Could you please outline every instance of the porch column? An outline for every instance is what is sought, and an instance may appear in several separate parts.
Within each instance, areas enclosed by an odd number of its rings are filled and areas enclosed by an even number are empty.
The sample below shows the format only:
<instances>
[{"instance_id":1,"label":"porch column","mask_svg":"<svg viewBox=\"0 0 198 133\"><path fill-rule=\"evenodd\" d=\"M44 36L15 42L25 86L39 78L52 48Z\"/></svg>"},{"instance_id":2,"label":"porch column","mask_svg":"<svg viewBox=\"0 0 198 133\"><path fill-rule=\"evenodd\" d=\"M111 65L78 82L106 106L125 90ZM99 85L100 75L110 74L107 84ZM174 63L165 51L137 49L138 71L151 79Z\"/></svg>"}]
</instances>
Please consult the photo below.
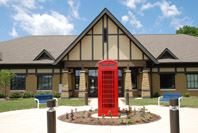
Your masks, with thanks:
<instances>
[{"instance_id":1,"label":"porch column","mask_svg":"<svg viewBox=\"0 0 198 133\"><path fill-rule=\"evenodd\" d=\"M80 76L79 87L79 96L80 98L84 98L85 97L85 93L87 90L87 84L86 71L85 70L81 70L80 72Z\"/></svg>"},{"instance_id":2,"label":"porch column","mask_svg":"<svg viewBox=\"0 0 198 133\"><path fill-rule=\"evenodd\" d=\"M124 79L125 93L127 89L129 90L129 95L130 97L133 97L133 92L132 92L132 88L134 87L132 86L132 82L131 82L132 81L132 77L131 77L131 70L129 70L129 69L125 70L125 80ZM126 94L126 93L125 94Z\"/></svg>"},{"instance_id":3,"label":"porch column","mask_svg":"<svg viewBox=\"0 0 198 133\"><path fill-rule=\"evenodd\" d=\"M71 94L70 90L72 89L71 86L71 72L70 72L66 70L67 71L63 71L62 78L62 89L61 98L68 98L72 95Z\"/></svg>"},{"instance_id":4,"label":"porch column","mask_svg":"<svg viewBox=\"0 0 198 133\"><path fill-rule=\"evenodd\" d=\"M151 97L150 94L150 83L149 74L149 70L145 69L144 69L142 73L142 83L141 87L142 85L141 96L144 97Z\"/></svg>"}]
</instances>

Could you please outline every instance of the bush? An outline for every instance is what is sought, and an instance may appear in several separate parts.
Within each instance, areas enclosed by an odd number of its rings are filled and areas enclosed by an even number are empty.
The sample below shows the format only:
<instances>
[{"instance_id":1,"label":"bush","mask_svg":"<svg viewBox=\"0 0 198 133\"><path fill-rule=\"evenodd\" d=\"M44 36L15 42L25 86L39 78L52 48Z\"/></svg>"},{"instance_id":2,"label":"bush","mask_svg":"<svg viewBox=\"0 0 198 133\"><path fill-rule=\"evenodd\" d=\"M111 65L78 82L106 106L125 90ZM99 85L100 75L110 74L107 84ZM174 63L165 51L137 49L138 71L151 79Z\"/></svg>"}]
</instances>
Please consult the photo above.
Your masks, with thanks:
<instances>
[{"instance_id":1,"label":"bush","mask_svg":"<svg viewBox=\"0 0 198 133\"><path fill-rule=\"evenodd\" d=\"M37 92L35 95L49 94L52 94L54 97L59 98L60 98L61 94L57 92L45 91L39 91L41 92Z\"/></svg>"},{"instance_id":2,"label":"bush","mask_svg":"<svg viewBox=\"0 0 198 133\"><path fill-rule=\"evenodd\" d=\"M55 98L60 98L61 94L56 92L54 92L53 95Z\"/></svg>"},{"instance_id":3,"label":"bush","mask_svg":"<svg viewBox=\"0 0 198 133\"><path fill-rule=\"evenodd\" d=\"M183 96L186 97L190 97L190 94L188 93L184 93Z\"/></svg>"},{"instance_id":4,"label":"bush","mask_svg":"<svg viewBox=\"0 0 198 133\"><path fill-rule=\"evenodd\" d=\"M23 98L30 98L34 97L34 93L29 92L25 92L23 95Z\"/></svg>"},{"instance_id":5,"label":"bush","mask_svg":"<svg viewBox=\"0 0 198 133\"><path fill-rule=\"evenodd\" d=\"M161 95L157 92L155 93L154 93L153 97L155 97L155 98L160 96Z\"/></svg>"},{"instance_id":6,"label":"bush","mask_svg":"<svg viewBox=\"0 0 198 133\"><path fill-rule=\"evenodd\" d=\"M41 92L36 92L36 94L34 95L37 95L48 94L52 94L52 92L50 91L39 91Z\"/></svg>"},{"instance_id":7,"label":"bush","mask_svg":"<svg viewBox=\"0 0 198 133\"><path fill-rule=\"evenodd\" d=\"M5 98L5 95L2 93L0 93L0 98Z\"/></svg>"},{"instance_id":8,"label":"bush","mask_svg":"<svg viewBox=\"0 0 198 133\"><path fill-rule=\"evenodd\" d=\"M20 92L14 92L10 94L10 98L20 98L24 95Z\"/></svg>"}]
</instances>

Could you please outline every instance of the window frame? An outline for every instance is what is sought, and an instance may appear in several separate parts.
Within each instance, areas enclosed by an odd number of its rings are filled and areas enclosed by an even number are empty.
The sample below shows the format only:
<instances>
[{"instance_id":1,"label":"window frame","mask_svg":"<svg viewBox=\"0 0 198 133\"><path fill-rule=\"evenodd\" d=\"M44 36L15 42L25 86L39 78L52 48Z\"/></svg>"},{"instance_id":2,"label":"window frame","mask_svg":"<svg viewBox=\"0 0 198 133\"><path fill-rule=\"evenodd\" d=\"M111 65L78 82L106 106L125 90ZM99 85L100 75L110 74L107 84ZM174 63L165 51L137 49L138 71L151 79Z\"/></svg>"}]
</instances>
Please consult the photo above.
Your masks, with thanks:
<instances>
[{"instance_id":1,"label":"window frame","mask_svg":"<svg viewBox=\"0 0 198 133\"><path fill-rule=\"evenodd\" d=\"M106 43L108 40L108 30L105 26L105 28L103 28L103 36L102 34L103 38L103 42Z\"/></svg>"},{"instance_id":2,"label":"window frame","mask_svg":"<svg viewBox=\"0 0 198 133\"><path fill-rule=\"evenodd\" d=\"M11 80L10 85L10 90L26 90L26 79L27 75L26 74L18 73L16 74L15 75ZM24 76L25 77L24 84L24 88L22 89L23 88L19 89L13 89L13 78L16 78L16 76Z\"/></svg>"},{"instance_id":3,"label":"window frame","mask_svg":"<svg viewBox=\"0 0 198 133\"><path fill-rule=\"evenodd\" d=\"M74 91L79 91L80 84L80 75L78 76L77 76L76 77L76 72L77 70L81 71L81 68L77 68L75 69L74 70ZM76 88L76 83L77 77L78 77L78 81L79 83L78 84L78 88Z\"/></svg>"},{"instance_id":4,"label":"window frame","mask_svg":"<svg viewBox=\"0 0 198 133\"><path fill-rule=\"evenodd\" d=\"M46 90L53 90L53 74L49 73L38 73L37 76L37 90L45 91ZM49 89L42 89L44 88L40 89L39 86L39 76L51 76L51 88Z\"/></svg>"},{"instance_id":5,"label":"window frame","mask_svg":"<svg viewBox=\"0 0 198 133\"><path fill-rule=\"evenodd\" d=\"M176 88L176 73L172 72L173 73L169 72L168 73L166 72L162 72L164 73L159 73L159 76L160 80L159 78L160 84L160 90L175 90ZM162 87L161 84L161 75L174 75L174 87Z\"/></svg>"},{"instance_id":6,"label":"window frame","mask_svg":"<svg viewBox=\"0 0 198 133\"><path fill-rule=\"evenodd\" d=\"M190 73L186 73L186 88L189 90L198 90L198 72L188 72ZM189 84L188 79L188 74L192 74L195 75L196 73L197 77L197 87L193 87L189 87L188 82ZM195 83L194 84L193 82L194 86L195 86ZM195 81L195 80L194 78L194 83ZM191 82L192 82L192 81L191 80Z\"/></svg>"},{"instance_id":7,"label":"window frame","mask_svg":"<svg viewBox=\"0 0 198 133\"><path fill-rule=\"evenodd\" d=\"M137 90L138 88L138 82L139 68L137 67L132 67L131 69L130 67L131 73L131 83L133 87L132 89ZM133 79L134 81L133 74L133 73L134 69L137 73L136 72L136 77L135 81L136 79L135 86L134 88L133 84Z\"/></svg>"}]
</instances>

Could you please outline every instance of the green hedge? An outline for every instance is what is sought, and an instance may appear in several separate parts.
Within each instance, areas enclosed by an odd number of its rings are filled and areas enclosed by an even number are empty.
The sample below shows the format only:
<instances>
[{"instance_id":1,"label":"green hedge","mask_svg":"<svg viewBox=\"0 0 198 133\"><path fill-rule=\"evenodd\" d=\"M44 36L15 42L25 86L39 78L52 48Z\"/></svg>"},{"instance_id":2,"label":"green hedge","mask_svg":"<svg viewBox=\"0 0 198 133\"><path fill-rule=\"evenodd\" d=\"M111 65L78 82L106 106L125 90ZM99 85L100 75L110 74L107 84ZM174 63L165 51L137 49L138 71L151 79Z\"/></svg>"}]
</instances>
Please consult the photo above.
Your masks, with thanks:
<instances>
[{"instance_id":1,"label":"green hedge","mask_svg":"<svg viewBox=\"0 0 198 133\"><path fill-rule=\"evenodd\" d=\"M0 98L5 98L5 95L2 93L0 93Z\"/></svg>"},{"instance_id":2,"label":"green hedge","mask_svg":"<svg viewBox=\"0 0 198 133\"><path fill-rule=\"evenodd\" d=\"M61 94L56 92L44 91L42 92L14 92L10 93L9 97L12 98L32 98L36 95L42 94L40 95L45 94L52 94L54 97L59 98L60 98ZM0 93L0 98L4 98L6 96Z\"/></svg>"}]
</instances>

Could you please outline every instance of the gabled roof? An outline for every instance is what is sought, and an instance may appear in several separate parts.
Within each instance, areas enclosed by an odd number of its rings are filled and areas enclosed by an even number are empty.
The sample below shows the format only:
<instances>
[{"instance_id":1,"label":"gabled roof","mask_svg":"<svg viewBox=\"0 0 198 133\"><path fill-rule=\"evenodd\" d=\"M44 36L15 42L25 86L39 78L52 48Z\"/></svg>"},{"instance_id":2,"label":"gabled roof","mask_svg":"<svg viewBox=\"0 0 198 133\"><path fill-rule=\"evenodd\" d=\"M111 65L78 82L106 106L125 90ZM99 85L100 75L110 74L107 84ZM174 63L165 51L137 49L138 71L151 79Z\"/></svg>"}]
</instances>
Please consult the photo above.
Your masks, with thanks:
<instances>
[{"instance_id":1,"label":"gabled roof","mask_svg":"<svg viewBox=\"0 0 198 133\"><path fill-rule=\"evenodd\" d=\"M53 59L57 59L64 50L66 48L74 41L77 36L65 35L50 35L46 36L32 36L20 38L8 41L2 42L0 42L0 52L2 55L2 60L0 60L0 65L3 64L53 64L55 60L34 60L36 56L38 56L41 52L41 50L45 49L55 58ZM160 34L156 35L134 35L154 57L155 58L157 59L164 49L168 48L178 59L158 59L157 61L160 63L198 63L198 37L180 34L178 35L173 34L169 35L165 34L162 35Z\"/></svg>"},{"instance_id":2,"label":"gabled roof","mask_svg":"<svg viewBox=\"0 0 198 133\"><path fill-rule=\"evenodd\" d=\"M117 26L118 24L118 26L123 32L124 33L135 43L133 44L136 44L140 49L141 50L155 63L157 64L158 63L156 59L154 57L140 42L125 28L116 18L117 17L114 17L108 9L104 8L100 14L86 27L88 28L85 28L81 34L72 42L70 46L65 49L63 53L61 53L61 55L55 60L54 64L57 64L60 60L64 58L69 51L85 36L98 21L105 15L107 15Z\"/></svg>"},{"instance_id":3,"label":"gabled roof","mask_svg":"<svg viewBox=\"0 0 198 133\"><path fill-rule=\"evenodd\" d=\"M158 62L161 63L198 63L198 37L190 36L191 35L177 34L150 34L145 35L135 35L135 36L156 59L161 53L164 49L168 48L178 59L158 59Z\"/></svg>"},{"instance_id":4,"label":"gabled roof","mask_svg":"<svg viewBox=\"0 0 198 133\"><path fill-rule=\"evenodd\" d=\"M41 36L31 36L19 38L3 42L0 42L0 53L2 53L2 61L0 61L0 64L53 64L54 62L54 60L34 60L38 55L42 53L41 51L44 49L49 52L51 56L55 59L63 52L65 48L67 48L76 37L75 35L53 35L43 36L39 35Z\"/></svg>"},{"instance_id":5,"label":"gabled roof","mask_svg":"<svg viewBox=\"0 0 198 133\"><path fill-rule=\"evenodd\" d=\"M156 58L158 59L179 59L167 48L165 48L161 54Z\"/></svg>"},{"instance_id":6,"label":"gabled roof","mask_svg":"<svg viewBox=\"0 0 198 133\"><path fill-rule=\"evenodd\" d=\"M40 52L41 53L37 55L34 60L42 60L44 56L48 58L46 58L44 59L55 60L53 56L45 49L44 49Z\"/></svg>"}]
</instances>

